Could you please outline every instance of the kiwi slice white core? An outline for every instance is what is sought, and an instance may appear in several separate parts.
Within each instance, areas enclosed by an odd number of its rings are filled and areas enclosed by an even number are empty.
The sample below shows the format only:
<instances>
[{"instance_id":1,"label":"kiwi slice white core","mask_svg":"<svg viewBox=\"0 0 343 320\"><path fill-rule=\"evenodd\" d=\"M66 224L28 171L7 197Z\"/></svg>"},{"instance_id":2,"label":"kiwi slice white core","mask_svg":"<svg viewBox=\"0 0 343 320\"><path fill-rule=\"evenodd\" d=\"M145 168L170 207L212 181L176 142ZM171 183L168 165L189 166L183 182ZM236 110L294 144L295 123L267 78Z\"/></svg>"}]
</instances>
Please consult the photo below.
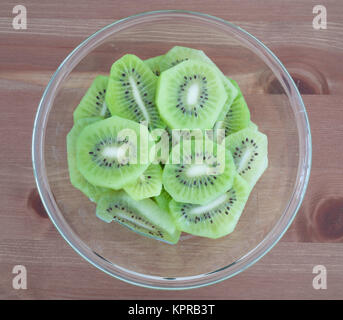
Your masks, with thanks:
<instances>
[{"instance_id":1,"label":"kiwi slice white core","mask_svg":"<svg viewBox=\"0 0 343 320\"><path fill-rule=\"evenodd\" d=\"M108 146L103 149L102 154L105 158L109 158L117 160L122 159L124 155L125 157L126 152L126 148L121 147L109 146Z\"/></svg>"},{"instance_id":2,"label":"kiwi slice white core","mask_svg":"<svg viewBox=\"0 0 343 320\"><path fill-rule=\"evenodd\" d=\"M149 124L149 115L147 111L146 107L143 101L138 88L135 80L133 77L129 77L129 81L132 89L133 95L133 96L145 119Z\"/></svg>"},{"instance_id":3,"label":"kiwi slice white core","mask_svg":"<svg viewBox=\"0 0 343 320\"><path fill-rule=\"evenodd\" d=\"M213 201L205 205L200 206L196 206L194 207L190 210L190 214L202 214L212 210L220 206L226 202L227 200L227 194L225 193Z\"/></svg>"},{"instance_id":4,"label":"kiwi slice white core","mask_svg":"<svg viewBox=\"0 0 343 320\"><path fill-rule=\"evenodd\" d=\"M187 104L192 106L196 104L198 100L199 96L200 88L198 83L194 83L188 88L187 95Z\"/></svg>"},{"instance_id":5,"label":"kiwi slice white core","mask_svg":"<svg viewBox=\"0 0 343 320\"><path fill-rule=\"evenodd\" d=\"M119 211L118 211L116 212L115 213L115 219L120 220L124 222L131 222L132 224L140 227L147 231L154 231L154 229L152 225L151 225L146 221L139 220L136 216L129 216L126 214Z\"/></svg>"},{"instance_id":6,"label":"kiwi slice white core","mask_svg":"<svg viewBox=\"0 0 343 320\"><path fill-rule=\"evenodd\" d=\"M234 158L237 169L239 172L249 165L249 161L250 162L254 152L255 152L254 150L247 148L240 154L239 158Z\"/></svg>"},{"instance_id":7,"label":"kiwi slice white core","mask_svg":"<svg viewBox=\"0 0 343 320\"><path fill-rule=\"evenodd\" d=\"M105 101L102 103L102 106L100 112L100 116L104 117L108 112L108 109L106 104Z\"/></svg>"},{"instance_id":8,"label":"kiwi slice white core","mask_svg":"<svg viewBox=\"0 0 343 320\"><path fill-rule=\"evenodd\" d=\"M207 165L203 164L197 164L190 166L186 171L186 175L189 177L197 177L202 176L210 174L209 173L210 168Z\"/></svg>"}]
</instances>

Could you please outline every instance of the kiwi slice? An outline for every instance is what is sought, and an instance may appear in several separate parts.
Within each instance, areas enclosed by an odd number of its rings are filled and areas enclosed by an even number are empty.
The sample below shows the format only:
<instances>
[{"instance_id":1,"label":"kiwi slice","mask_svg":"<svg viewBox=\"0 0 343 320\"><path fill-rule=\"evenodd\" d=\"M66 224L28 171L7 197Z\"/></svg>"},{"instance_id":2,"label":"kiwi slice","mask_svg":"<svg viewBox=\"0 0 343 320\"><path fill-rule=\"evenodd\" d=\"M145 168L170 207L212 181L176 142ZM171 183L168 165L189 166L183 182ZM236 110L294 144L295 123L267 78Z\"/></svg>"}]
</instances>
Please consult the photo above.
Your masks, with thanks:
<instances>
[{"instance_id":1,"label":"kiwi slice","mask_svg":"<svg viewBox=\"0 0 343 320\"><path fill-rule=\"evenodd\" d=\"M120 189L125 185L136 180L148 167L150 163L149 155L150 151L154 144L146 126L127 119L125 119L115 116L110 117L110 118L93 123L83 130L77 140L76 156L78 169L89 182L94 185L116 189Z\"/></svg>"},{"instance_id":2,"label":"kiwi slice","mask_svg":"<svg viewBox=\"0 0 343 320\"><path fill-rule=\"evenodd\" d=\"M225 77L225 84L224 86L227 91L228 95L228 98L224 105L220 114L218 117L218 120L224 120L226 115L230 108L234 100L239 96L241 92L239 87L238 86L237 82L232 79L228 77ZM234 98L233 98L229 96L230 92L230 91L227 87L227 83L230 83L231 87L233 87L235 91L235 95Z\"/></svg>"},{"instance_id":3,"label":"kiwi slice","mask_svg":"<svg viewBox=\"0 0 343 320\"><path fill-rule=\"evenodd\" d=\"M86 93L81 100L80 103L73 113L74 122L80 119L84 118L97 117L106 118L111 115L109 111L105 102L106 91L108 82L108 77L99 75L94 80L89 88Z\"/></svg>"},{"instance_id":4,"label":"kiwi slice","mask_svg":"<svg viewBox=\"0 0 343 320\"><path fill-rule=\"evenodd\" d=\"M236 98L230 108L225 117L223 121L223 127L225 130L225 135L227 136L231 134L241 130L249 126L250 120L250 112L243 96L239 96L241 97Z\"/></svg>"},{"instance_id":5,"label":"kiwi slice","mask_svg":"<svg viewBox=\"0 0 343 320\"><path fill-rule=\"evenodd\" d=\"M169 161L165 166L163 172L163 184L165 189L176 201L197 204L204 204L214 199L229 189L232 185L234 176L236 175L235 165L230 151L221 145L217 145L206 138L203 143L198 144L194 142L187 146L185 142L177 145L172 148Z\"/></svg>"},{"instance_id":6,"label":"kiwi slice","mask_svg":"<svg viewBox=\"0 0 343 320\"><path fill-rule=\"evenodd\" d=\"M166 125L162 122L155 104L155 95L157 76L155 76L146 63L133 54L126 54L112 65L107 89L106 102L112 114L138 122L144 122L148 123L149 128L162 128Z\"/></svg>"},{"instance_id":7,"label":"kiwi slice","mask_svg":"<svg viewBox=\"0 0 343 320\"><path fill-rule=\"evenodd\" d=\"M231 188L226 192L222 194L215 199L203 205L197 205L186 203L182 203L171 200L169 207L175 221L177 228L182 231L195 235L214 239L225 236L234 230L244 208L250 193L250 188L246 181L236 174Z\"/></svg>"},{"instance_id":8,"label":"kiwi slice","mask_svg":"<svg viewBox=\"0 0 343 320\"><path fill-rule=\"evenodd\" d=\"M166 53L164 57L160 63L161 67L161 71L166 70L184 61L194 60L210 64L218 73L221 78L223 82L224 87L227 93L227 99L225 105L227 108L226 113L234 100L238 93L237 89L210 58L201 50L180 46L175 46Z\"/></svg>"},{"instance_id":9,"label":"kiwi slice","mask_svg":"<svg viewBox=\"0 0 343 320\"><path fill-rule=\"evenodd\" d=\"M208 64L202 62L189 60L181 63L163 72L158 79L156 98L156 103L162 118L171 128L202 129L211 129L218 117L227 98L223 84L217 72Z\"/></svg>"},{"instance_id":10,"label":"kiwi slice","mask_svg":"<svg viewBox=\"0 0 343 320\"><path fill-rule=\"evenodd\" d=\"M151 164L143 173L138 179L134 181L129 184L124 186L124 190L135 200L139 200L152 197L157 196L161 193L162 185L162 167L158 164Z\"/></svg>"},{"instance_id":11,"label":"kiwi slice","mask_svg":"<svg viewBox=\"0 0 343 320\"><path fill-rule=\"evenodd\" d=\"M151 70L156 76L159 76L163 70L161 66L161 61L163 60L164 56L165 55L161 55L159 56L153 57L146 60L144 60L144 63L148 65L148 66Z\"/></svg>"},{"instance_id":12,"label":"kiwi slice","mask_svg":"<svg viewBox=\"0 0 343 320\"><path fill-rule=\"evenodd\" d=\"M263 173L268 165L267 159L268 147L268 143L266 135L258 131L247 128L230 135L225 139L225 145L231 152L233 156L237 171L249 184L252 188Z\"/></svg>"},{"instance_id":13,"label":"kiwi slice","mask_svg":"<svg viewBox=\"0 0 343 320\"><path fill-rule=\"evenodd\" d=\"M166 211L169 212L169 203L172 199L172 197L168 194L164 188L162 188L160 195L157 195L159 196L153 198L153 199L161 209Z\"/></svg>"},{"instance_id":14,"label":"kiwi slice","mask_svg":"<svg viewBox=\"0 0 343 320\"><path fill-rule=\"evenodd\" d=\"M103 119L99 117L93 117L91 118L84 118L76 121L73 127L70 131L67 136L67 156L69 173L71 184L82 192L93 202L97 202L101 195L110 189L98 187L89 183L79 171L77 167L76 154L76 145L77 139L81 131L86 127L95 122Z\"/></svg>"},{"instance_id":15,"label":"kiwi slice","mask_svg":"<svg viewBox=\"0 0 343 320\"><path fill-rule=\"evenodd\" d=\"M192 60L201 61L207 63L212 64L212 62L206 55L202 50L199 50L191 48L180 46L175 46L167 52L163 57L160 62L161 70L163 71L175 66L180 63L185 61Z\"/></svg>"},{"instance_id":16,"label":"kiwi slice","mask_svg":"<svg viewBox=\"0 0 343 320\"><path fill-rule=\"evenodd\" d=\"M167 211L161 210L153 200L149 199L145 199L138 201L133 199L123 191L114 192L105 193L100 199L97 205L96 214L99 218L106 222L115 221L128 228L142 235L169 243L174 244L178 242L181 232L176 229L175 224L171 216Z\"/></svg>"},{"instance_id":17,"label":"kiwi slice","mask_svg":"<svg viewBox=\"0 0 343 320\"><path fill-rule=\"evenodd\" d=\"M222 76L223 83L228 97L222 109L222 113L225 114L228 112L234 101L238 95L239 94L237 89L227 77L225 77L223 73L216 67L218 71Z\"/></svg>"},{"instance_id":18,"label":"kiwi slice","mask_svg":"<svg viewBox=\"0 0 343 320\"><path fill-rule=\"evenodd\" d=\"M248 127L250 120L250 112L245 100L236 81L230 79L231 83L237 88L238 94L231 105L228 107L227 102L223 108L222 112L219 116L215 126L215 130L220 128L225 130L225 136L229 136L228 135Z\"/></svg>"},{"instance_id":19,"label":"kiwi slice","mask_svg":"<svg viewBox=\"0 0 343 320\"><path fill-rule=\"evenodd\" d=\"M257 124L253 123L255 122L250 121L247 127L248 128L249 128L253 130L258 131L258 127Z\"/></svg>"}]
</instances>

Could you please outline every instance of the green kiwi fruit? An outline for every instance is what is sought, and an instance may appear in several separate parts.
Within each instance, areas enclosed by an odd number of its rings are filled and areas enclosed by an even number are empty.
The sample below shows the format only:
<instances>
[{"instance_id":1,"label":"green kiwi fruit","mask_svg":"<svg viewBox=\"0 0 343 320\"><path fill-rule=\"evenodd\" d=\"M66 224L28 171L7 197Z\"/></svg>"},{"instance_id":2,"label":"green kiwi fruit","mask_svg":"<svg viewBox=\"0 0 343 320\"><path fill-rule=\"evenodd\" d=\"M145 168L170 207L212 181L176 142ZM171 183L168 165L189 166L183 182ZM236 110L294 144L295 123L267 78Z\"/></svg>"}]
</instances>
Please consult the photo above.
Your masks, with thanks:
<instances>
[{"instance_id":1,"label":"green kiwi fruit","mask_svg":"<svg viewBox=\"0 0 343 320\"><path fill-rule=\"evenodd\" d=\"M162 128L166 125L162 122L155 104L155 95L157 76L155 76L146 63L133 54L126 54L112 65L107 89L106 102L110 110L112 115L115 115L138 122L144 122L148 124L149 128Z\"/></svg>"},{"instance_id":2,"label":"green kiwi fruit","mask_svg":"<svg viewBox=\"0 0 343 320\"><path fill-rule=\"evenodd\" d=\"M249 126L250 120L250 112L245 100L236 81L230 79L231 83L237 88L238 94L230 106L225 105L222 112L219 116L215 126L215 129L221 128L225 130L225 136L241 130Z\"/></svg>"},{"instance_id":3,"label":"green kiwi fruit","mask_svg":"<svg viewBox=\"0 0 343 320\"><path fill-rule=\"evenodd\" d=\"M125 185L136 180L147 169L151 162L149 155L150 150L155 146L146 126L127 119L125 119L115 116L94 123L86 127L80 134L77 140L76 156L78 169L89 182L94 185L116 189L120 189Z\"/></svg>"},{"instance_id":4,"label":"green kiwi fruit","mask_svg":"<svg viewBox=\"0 0 343 320\"><path fill-rule=\"evenodd\" d=\"M258 131L258 127L257 124L253 123L255 122L250 121L247 127L248 128L249 128L253 130Z\"/></svg>"},{"instance_id":5,"label":"green kiwi fruit","mask_svg":"<svg viewBox=\"0 0 343 320\"><path fill-rule=\"evenodd\" d=\"M228 149L221 145L217 145L209 140L205 139L202 141L192 141L188 144L184 142L173 147L171 152L169 161L165 166L163 170L163 184L165 189L176 201L197 204L204 204L214 199L229 189L232 185L234 177L236 173L235 166L232 155Z\"/></svg>"},{"instance_id":6,"label":"green kiwi fruit","mask_svg":"<svg viewBox=\"0 0 343 320\"><path fill-rule=\"evenodd\" d=\"M250 112L243 96L242 96L235 99L225 117L223 121L223 126L225 130L225 135L228 136L228 135L236 132L248 127L248 126L250 122Z\"/></svg>"},{"instance_id":7,"label":"green kiwi fruit","mask_svg":"<svg viewBox=\"0 0 343 320\"><path fill-rule=\"evenodd\" d=\"M237 89L227 77L225 77L223 73L216 67L222 76L223 83L228 97L222 109L222 113L227 113L231 107L233 103L238 95L238 91Z\"/></svg>"},{"instance_id":8,"label":"green kiwi fruit","mask_svg":"<svg viewBox=\"0 0 343 320\"><path fill-rule=\"evenodd\" d=\"M180 63L185 61L192 60L200 61L211 64L212 62L206 55L202 50L199 50L191 48L180 46L175 46L169 50L163 57L160 62L161 70L164 71L170 68L175 66Z\"/></svg>"},{"instance_id":9,"label":"green kiwi fruit","mask_svg":"<svg viewBox=\"0 0 343 320\"><path fill-rule=\"evenodd\" d=\"M169 243L174 244L178 242L181 233L175 228L175 224L169 212L160 209L154 201L150 199L145 199L137 201L133 199L123 191L114 191L112 192L106 193L99 199L96 210L96 216L106 222L115 221L128 228L142 235Z\"/></svg>"},{"instance_id":10,"label":"green kiwi fruit","mask_svg":"<svg viewBox=\"0 0 343 320\"><path fill-rule=\"evenodd\" d=\"M163 187L160 194L160 195L157 196L153 198L153 199L161 209L166 211L169 212L169 203L172 199L172 198Z\"/></svg>"},{"instance_id":11,"label":"green kiwi fruit","mask_svg":"<svg viewBox=\"0 0 343 320\"><path fill-rule=\"evenodd\" d=\"M84 118L97 117L106 118L111 115L109 111L105 102L106 91L108 82L108 77L100 75L95 78L90 87L85 94L81 100L78 106L75 110L73 114L74 122L80 119Z\"/></svg>"},{"instance_id":12,"label":"green kiwi fruit","mask_svg":"<svg viewBox=\"0 0 343 320\"><path fill-rule=\"evenodd\" d=\"M250 188L246 181L236 174L234 178L232 187L227 191L219 196L215 199L203 205L197 205L193 204L176 202L175 200L171 200L169 206L177 227L180 230L194 235L216 239L217 238L225 236L234 230L243 210L249 196Z\"/></svg>"},{"instance_id":13,"label":"green kiwi fruit","mask_svg":"<svg viewBox=\"0 0 343 320\"><path fill-rule=\"evenodd\" d=\"M233 88L235 89L235 94L234 98L232 98L229 96L230 90L224 86L227 91L228 95L228 98L223 107L221 112L218 117L218 120L223 121L233 102L235 98L239 96L240 90L240 89L238 86L237 82L236 82L232 79L228 77L225 77L225 83L230 83Z\"/></svg>"},{"instance_id":14,"label":"green kiwi fruit","mask_svg":"<svg viewBox=\"0 0 343 320\"><path fill-rule=\"evenodd\" d=\"M139 200L152 197L157 196L161 193L162 185L162 167L158 164L151 164L143 173L138 179L124 186L123 189L135 200Z\"/></svg>"},{"instance_id":15,"label":"green kiwi fruit","mask_svg":"<svg viewBox=\"0 0 343 320\"><path fill-rule=\"evenodd\" d=\"M84 177L79 171L77 167L76 154L76 145L77 139L80 133L84 128L93 123L103 119L99 117L93 117L91 118L85 118L77 120L67 136L67 156L69 173L71 184L82 192L93 202L97 202L101 195L109 189L93 185L87 181Z\"/></svg>"},{"instance_id":16,"label":"green kiwi fruit","mask_svg":"<svg viewBox=\"0 0 343 320\"><path fill-rule=\"evenodd\" d=\"M198 61L189 60L181 63L163 72L158 79L156 98L156 103L162 118L166 124L172 128L201 129L208 129L212 128L220 113L227 97L223 84L217 72L208 64Z\"/></svg>"},{"instance_id":17,"label":"green kiwi fruit","mask_svg":"<svg viewBox=\"0 0 343 320\"><path fill-rule=\"evenodd\" d=\"M233 156L237 171L243 179L244 178L252 188L268 166L267 156L268 152L268 143L266 135L258 131L247 128L230 135L225 139L225 145L231 152Z\"/></svg>"},{"instance_id":18,"label":"green kiwi fruit","mask_svg":"<svg viewBox=\"0 0 343 320\"><path fill-rule=\"evenodd\" d=\"M161 61L163 60L164 56L165 55L159 55L161 56L157 56L144 60L144 63L148 65L152 72L157 76L159 76L163 70L161 67Z\"/></svg>"},{"instance_id":19,"label":"green kiwi fruit","mask_svg":"<svg viewBox=\"0 0 343 320\"><path fill-rule=\"evenodd\" d=\"M160 63L162 72L184 61L193 60L202 62L210 64L218 73L222 80L225 89L227 93L227 99L225 105L228 109L230 107L238 92L236 88L226 76L222 72L212 60L201 50L180 46L175 46L167 52L164 56Z\"/></svg>"}]
</instances>

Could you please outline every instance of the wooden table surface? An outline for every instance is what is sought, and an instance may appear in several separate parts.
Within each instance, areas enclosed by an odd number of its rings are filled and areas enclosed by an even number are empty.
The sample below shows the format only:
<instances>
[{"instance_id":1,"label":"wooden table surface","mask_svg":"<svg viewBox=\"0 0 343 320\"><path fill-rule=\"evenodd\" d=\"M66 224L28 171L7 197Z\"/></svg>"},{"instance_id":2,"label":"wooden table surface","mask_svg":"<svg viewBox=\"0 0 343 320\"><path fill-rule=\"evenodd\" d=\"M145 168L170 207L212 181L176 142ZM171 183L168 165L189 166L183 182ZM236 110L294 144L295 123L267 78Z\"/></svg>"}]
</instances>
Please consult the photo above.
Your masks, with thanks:
<instances>
[{"instance_id":1,"label":"wooden table surface","mask_svg":"<svg viewBox=\"0 0 343 320\"><path fill-rule=\"evenodd\" d=\"M1 105L0 128L1 158L0 175L0 299L77 299L81 298L140 299L343 299L343 293L343 63L343 8L341 0L324 0L318 2L327 8L328 25L326 30L316 30L311 26L314 15L311 11L318 1L306 0L239 0L206 0L168 1L164 0L126 1L115 0L57 1L24 0L19 1L2 0L0 4L0 89ZM87 263L63 240L46 215L38 196L33 176L31 160L31 136L35 112L44 89L50 77L60 63L72 49L93 32L117 19L141 12L160 9L181 9L205 12L236 23L256 36L272 49L290 71L301 91L309 116L313 138L313 164L309 187L303 204L295 220L280 242L262 259L244 272L228 280L208 287L179 292L163 292L137 287L112 278ZM26 5L28 17L27 30L16 30L12 29L13 7L18 4ZM28 273L28 290L12 289L13 265L25 265ZM315 290L312 285L313 269L317 265L325 265L327 272L327 289Z\"/></svg>"}]
</instances>

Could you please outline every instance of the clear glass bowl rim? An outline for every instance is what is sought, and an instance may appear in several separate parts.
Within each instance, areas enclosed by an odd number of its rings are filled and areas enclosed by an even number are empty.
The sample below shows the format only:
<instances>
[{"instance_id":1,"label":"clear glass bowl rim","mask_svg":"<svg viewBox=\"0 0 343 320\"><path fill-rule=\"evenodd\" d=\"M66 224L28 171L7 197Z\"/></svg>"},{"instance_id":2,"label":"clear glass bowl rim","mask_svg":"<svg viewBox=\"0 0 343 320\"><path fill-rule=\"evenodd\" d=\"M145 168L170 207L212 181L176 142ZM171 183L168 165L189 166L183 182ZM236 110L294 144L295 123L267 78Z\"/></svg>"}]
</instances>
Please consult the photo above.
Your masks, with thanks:
<instances>
[{"instance_id":1,"label":"clear glass bowl rim","mask_svg":"<svg viewBox=\"0 0 343 320\"><path fill-rule=\"evenodd\" d=\"M269 252L285 233L295 217L304 197L310 176L312 156L312 147L310 127L305 107L300 94L294 82L286 69L276 56L259 40L241 28L223 19L199 12L180 10L162 10L145 12L127 17L116 21L104 27L86 39L71 52L60 65L51 78L43 94L35 117L32 140L32 156L34 176L39 194L46 211L55 226L62 236L77 253L90 263L104 272L116 278L132 284L148 288L172 290L196 288L216 283L229 278L241 272L252 265ZM105 259L88 247L73 231L65 220L56 203L48 182L45 165L44 152L45 131L49 113L56 95L56 90L60 84L69 74L82 58L108 36L126 27L150 20L174 16L198 19L226 29L237 36L249 46L253 46L264 62L271 68L282 85L288 97L293 103L291 104L295 117L299 138L299 160L296 180L294 186L293 192L281 217L274 227L256 247L233 263L217 270L208 273L185 277L172 278L146 275L125 269Z\"/></svg>"}]
</instances>

